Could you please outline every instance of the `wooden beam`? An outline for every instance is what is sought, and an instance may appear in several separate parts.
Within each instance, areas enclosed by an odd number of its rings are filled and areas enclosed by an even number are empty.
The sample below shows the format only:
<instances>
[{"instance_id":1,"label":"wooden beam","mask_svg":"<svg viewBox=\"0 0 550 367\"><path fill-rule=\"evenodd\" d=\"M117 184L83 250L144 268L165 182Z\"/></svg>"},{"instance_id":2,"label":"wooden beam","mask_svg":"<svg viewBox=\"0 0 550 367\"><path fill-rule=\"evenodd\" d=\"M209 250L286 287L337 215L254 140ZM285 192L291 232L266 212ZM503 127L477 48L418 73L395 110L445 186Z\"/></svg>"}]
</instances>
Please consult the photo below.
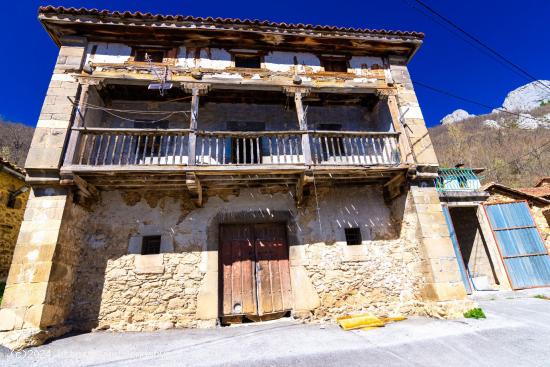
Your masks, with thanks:
<instances>
[{"instance_id":1,"label":"wooden beam","mask_svg":"<svg viewBox=\"0 0 550 367\"><path fill-rule=\"evenodd\" d=\"M406 175L401 173L390 179L385 185L384 183L383 192L384 198L386 202L389 202L403 193L404 184L406 180Z\"/></svg>"},{"instance_id":2,"label":"wooden beam","mask_svg":"<svg viewBox=\"0 0 550 367\"><path fill-rule=\"evenodd\" d=\"M416 162L416 158L412 149L410 139L407 131L406 126L403 126L402 120L397 102L395 95L386 95L385 97L391 117L393 127L396 132L400 134L399 140L399 144L401 157L402 162L407 163L413 164Z\"/></svg>"},{"instance_id":3,"label":"wooden beam","mask_svg":"<svg viewBox=\"0 0 550 367\"><path fill-rule=\"evenodd\" d=\"M86 113L85 104L87 102L89 94L89 84L80 84L80 92L78 105L75 110L72 123L72 127L80 127L84 125L84 118ZM66 146L64 160L64 165L70 165L74 163L74 159L79 141L80 133L78 130L70 130L69 133L70 133L67 145Z\"/></svg>"},{"instance_id":4,"label":"wooden beam","mask_svg":"<svg viewBox=\"0 0 550 367\"><path fill-rule=\"evenodd\" d=\"M201 207L203 203L203 198L202 187L200 182L198 178L192 173L188 173L186 176L186 184L191 196L195 203L198 207Z\"/></svg>"}]
</instances>

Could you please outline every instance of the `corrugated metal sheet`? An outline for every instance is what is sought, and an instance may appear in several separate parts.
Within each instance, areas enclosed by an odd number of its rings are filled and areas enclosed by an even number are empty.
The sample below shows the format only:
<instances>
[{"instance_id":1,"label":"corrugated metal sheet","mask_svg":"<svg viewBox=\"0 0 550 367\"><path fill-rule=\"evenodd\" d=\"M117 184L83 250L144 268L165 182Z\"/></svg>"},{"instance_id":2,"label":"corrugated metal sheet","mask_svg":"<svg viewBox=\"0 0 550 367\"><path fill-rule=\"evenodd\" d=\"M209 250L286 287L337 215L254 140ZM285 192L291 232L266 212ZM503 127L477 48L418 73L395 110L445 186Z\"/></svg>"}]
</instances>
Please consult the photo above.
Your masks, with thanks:
<instances>
[{"instance_id":1,"label":"corrugated metal sheet","mask_svg":"<svg viewBox=\"0 0 550 367\"><path fill-rule=\"evenodd\" d=\"M512 284L513 289L517 289L550 285L550 258L534 222L526 202L513 202L515 203L491 204L485 206L488 217Z\"/></svg>"},{"instance_id":2,"label":"corrugated metal sheet","mask_svg":"<svg viewBox=\"0 0 550 367\"><path fill-rule=\"evenodd\" d=\"M468 272L464 263L460 250L459 245L454 226L451 219L450 214L448 207L445 204L443 207L443 211L445 218L449 231L458 265L461 275L462 280L468 295L472 293L472 289L469 278Z\"/></svg>"}]
</instances>

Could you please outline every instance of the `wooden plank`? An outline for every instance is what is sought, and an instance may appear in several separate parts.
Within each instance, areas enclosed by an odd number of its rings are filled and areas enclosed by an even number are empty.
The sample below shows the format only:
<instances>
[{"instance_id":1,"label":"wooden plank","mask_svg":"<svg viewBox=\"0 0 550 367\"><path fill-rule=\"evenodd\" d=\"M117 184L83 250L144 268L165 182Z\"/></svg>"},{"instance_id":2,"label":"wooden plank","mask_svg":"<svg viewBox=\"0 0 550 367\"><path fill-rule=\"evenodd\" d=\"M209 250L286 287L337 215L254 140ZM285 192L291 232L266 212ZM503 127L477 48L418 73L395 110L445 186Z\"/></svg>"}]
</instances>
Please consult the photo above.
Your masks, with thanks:
<instances>
[{"instance_id":1,"label":"wooden plank","mask_svg":"<svg viewBox=\"0 0 550 367\"><path fill-rule=\"evenodd\" d=\"M290 310L292 304L291 300L290 271L288 265L288 249L286 239L286 230L283 224L254 224L256 258L258 273L257 272L258 315L270 314Z\"/></svg>"}]
</instances>

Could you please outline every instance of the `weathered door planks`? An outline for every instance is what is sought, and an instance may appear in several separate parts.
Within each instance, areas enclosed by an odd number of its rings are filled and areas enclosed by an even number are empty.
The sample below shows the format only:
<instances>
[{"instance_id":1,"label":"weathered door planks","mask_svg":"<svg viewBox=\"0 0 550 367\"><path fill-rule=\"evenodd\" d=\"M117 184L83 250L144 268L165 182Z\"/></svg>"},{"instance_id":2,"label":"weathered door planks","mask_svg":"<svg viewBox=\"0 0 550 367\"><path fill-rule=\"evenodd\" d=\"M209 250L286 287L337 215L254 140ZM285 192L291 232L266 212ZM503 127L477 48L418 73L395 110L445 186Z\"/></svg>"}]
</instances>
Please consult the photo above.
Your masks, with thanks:
<instances>
[{"instance_id":1,"label":"weathered door planks","mask_svg":"<svg viewBox=\"0 0 550 367\"><path fill-rule=\"evenodd\" d=\"M290 310L292 306L292 298L285 226L280 224L237 224L235 225L222 225L220 231L221 254L223 270L223 302L223 316L247 315L256 316L278 313Z\"/></svg>"}]
</instances>

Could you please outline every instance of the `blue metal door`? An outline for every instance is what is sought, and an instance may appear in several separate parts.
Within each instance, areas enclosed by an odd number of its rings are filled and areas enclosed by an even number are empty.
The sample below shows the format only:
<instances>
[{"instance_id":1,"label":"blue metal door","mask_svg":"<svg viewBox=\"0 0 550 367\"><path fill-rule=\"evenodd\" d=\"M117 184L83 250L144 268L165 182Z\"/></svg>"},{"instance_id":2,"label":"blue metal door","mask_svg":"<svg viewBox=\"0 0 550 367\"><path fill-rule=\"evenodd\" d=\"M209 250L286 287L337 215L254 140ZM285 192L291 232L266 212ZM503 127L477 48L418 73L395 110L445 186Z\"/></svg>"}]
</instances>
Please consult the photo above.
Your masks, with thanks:
<instances>
[{"instance_id":1,"label":"blue metal door","mask_svg":"<svg viewBox=\"0 0 550 367\"><path fill-rule=\"evenodd\" d=\"M519 289L550 285L550 257L525 201L517 202L484 205L490 224L507 272L512 288Z\"/></svg>"},{"instance_id":2,"label":"blue metal door","mask_svg":"<svg viewBox=\"0 0 550 367\"><path fill-rule=\"evenodd\" d=\"M455 254L463 283L468 295L472 293L472 289L469 278L467 269L464 263L460 250L458 240L456 234L447 205L442 205L443 211L448 228L452 242Z\"/></svg>"}]
</instances>

